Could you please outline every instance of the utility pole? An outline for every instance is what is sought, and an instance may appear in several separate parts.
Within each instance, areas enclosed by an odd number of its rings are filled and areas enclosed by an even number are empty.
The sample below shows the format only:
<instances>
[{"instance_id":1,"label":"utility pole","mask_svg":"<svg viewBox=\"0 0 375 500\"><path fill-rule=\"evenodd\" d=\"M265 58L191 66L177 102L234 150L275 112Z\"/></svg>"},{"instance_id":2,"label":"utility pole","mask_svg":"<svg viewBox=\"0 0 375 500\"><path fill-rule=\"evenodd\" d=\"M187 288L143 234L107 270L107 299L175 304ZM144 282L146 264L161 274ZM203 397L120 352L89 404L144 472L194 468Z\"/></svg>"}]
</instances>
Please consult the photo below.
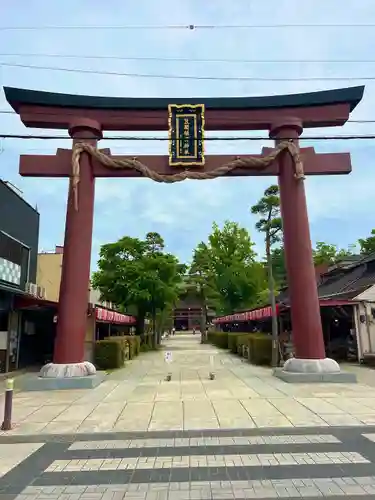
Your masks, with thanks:
<instances>
[{"instance_id":1,"label":"utility pole","mask_svg":"<svg viewBox=\"0 0 375 500\"><path fill-rule=\"evenodd\" d=\"M206 326L207 320L205 295L203 285L202 283L198 283L197 286L197 290L200 297L201 309L200 323L201 335L201 343L204 343L206 339Z\"/></svg>"},{"instance_id":2,"label":"utility pole","mask_svg":"<svg viewBox=\"0 0 375 500\"><path fill-rule=\"evenodd\" d=\"M153 346L155 349L157 344L156 333L156 317L155 298L155 284L153 284L152 303L152 324L153 342Z\"/></svg>"},{"instance_id":3,"label":"utility pole","mask_svg":"<svg viewBox=\"0 0 375 500\"><path fill-rule=\"evenodd\" d=\"M269 230L266 234L266 250L267 260L268 276L269 294L272 313L272 367L278 367L279 353L278 330L277 314L275 290L273 275L272 263L271 248Z\"/></svg>"}]
</instances>

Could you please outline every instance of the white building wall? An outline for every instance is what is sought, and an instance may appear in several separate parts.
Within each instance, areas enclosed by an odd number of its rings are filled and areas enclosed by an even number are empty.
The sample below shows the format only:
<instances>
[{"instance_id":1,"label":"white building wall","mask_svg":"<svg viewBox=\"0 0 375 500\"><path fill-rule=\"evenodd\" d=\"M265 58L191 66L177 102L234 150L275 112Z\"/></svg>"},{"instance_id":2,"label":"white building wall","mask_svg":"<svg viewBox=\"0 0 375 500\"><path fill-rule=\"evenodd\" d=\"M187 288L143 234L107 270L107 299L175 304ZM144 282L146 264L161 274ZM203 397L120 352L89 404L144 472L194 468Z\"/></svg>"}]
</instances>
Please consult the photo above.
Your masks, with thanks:
<instances>
[{"instance_id":1,"label":"white building wall","mask_svg":"<svg viewBox=\"0 0 375 500\"><path fill-rule=\"evenodd\" d=\"M100 293L99 291L94 289L90 289L89 296L89 303L90 303L94 305L100 305L109 309L113 309L112 304L111 302L102 302L100 299Z\"/></svg>"},{"instance_id":2,"label":"white building wall","mask_svg":"<svg viewBox=\"0 0 375 500\"><path fill-rule=\"evenodd\" d=\"M356 297L355 298L354 300L362 301L375 302L375 285L373 285Z\"/></svg>"},{"instance_id":3,"label":"white building wall","mask_svg":"<svg viewBox=\"0 0 375 500\"><path fill-rule=\"evenodd\" d=\"M363 301L354 307L354 312L355 324L357 336L359 358L362 359L365 353L375 353L375 302L367 302ZM355 300L359 300L357 296Z\"/></svg>"}]
</instances>

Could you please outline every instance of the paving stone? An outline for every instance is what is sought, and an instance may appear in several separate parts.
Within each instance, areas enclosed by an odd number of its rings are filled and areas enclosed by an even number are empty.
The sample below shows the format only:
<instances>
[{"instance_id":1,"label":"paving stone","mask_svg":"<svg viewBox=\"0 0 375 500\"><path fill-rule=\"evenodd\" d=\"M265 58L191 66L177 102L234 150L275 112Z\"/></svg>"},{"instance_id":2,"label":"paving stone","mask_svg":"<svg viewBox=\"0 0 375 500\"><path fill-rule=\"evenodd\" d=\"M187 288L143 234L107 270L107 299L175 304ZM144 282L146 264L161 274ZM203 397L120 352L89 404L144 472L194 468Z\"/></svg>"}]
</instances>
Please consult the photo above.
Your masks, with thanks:
<instances>
[{"instance_id":1,"label":"paving stone","mask_svg":"<svg viewBox=\"0 0 375 500\"><path fill-rule=\"evenodd\" d=\"M372 498L375 494L374 466L375 462L375 425L351 426L363 416L375 411L375 388L357 384L356 389L331 385L288 386L268 375L267 369L241 363L240 359L210 346L199 346L197 339L170 340L186 347L174 352L172 383L165 383L162 375L165 368L162 353L151 353L130 363L126 374L116 373L99 390L53 395L48 402L43 394L36 394L34 399L21 394L18 400L18 415L25 424L0 439L0 500L98 500L218 500L260 498L333 498ZM40 415L55 416L54 429L66 429L62 434L21 435L27 425L39 425ZM101 432L95 412L105 420L113 408L116 421L122 423L120 432ZM85 428L91 434L83 434L77 425L66 420L64 416L74 417L74 406L77 416L88 415ZM214 355L217 380L210 382L206 376L207 360ZM333 426L313 425L320 420L331 421ZM33 423L26 424L27 415L34 415ZM343 426L339 424L344 415L350 415ZM296 422L305 422L306 427L298 429ZM68 428L77 430L76 434L66 434ZM182 430L181 422L194 430ZM246 425L247 419L260 427Z\"/></svg>"}]
</instances>

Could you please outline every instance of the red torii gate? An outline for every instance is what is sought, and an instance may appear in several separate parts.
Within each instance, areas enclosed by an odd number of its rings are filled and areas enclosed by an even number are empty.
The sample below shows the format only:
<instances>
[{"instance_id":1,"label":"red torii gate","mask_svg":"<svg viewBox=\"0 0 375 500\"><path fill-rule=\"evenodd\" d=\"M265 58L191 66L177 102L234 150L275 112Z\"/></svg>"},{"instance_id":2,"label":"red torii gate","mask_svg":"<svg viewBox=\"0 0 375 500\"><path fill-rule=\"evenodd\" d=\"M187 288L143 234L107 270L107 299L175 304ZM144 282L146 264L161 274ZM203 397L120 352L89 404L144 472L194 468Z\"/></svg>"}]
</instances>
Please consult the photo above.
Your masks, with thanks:
<instances>
[{"instance_id":1,"label":"red torii gate","mask_svg":"<svg viewBox=\"0 0 375 500\"><path fill-rule=\"evenodd\" d=\"M141 173L133 168L112 170L106 167L94 156L83 151L80 160L80 182L75 186L71 181L68 196L58 324L53 363L40 372L43 377L80 376L93 374L96 368L84 361L84 345L92 237L95 177L142 177ZM295 166L291 155L284 150L273 163L262 169L236 168L225 174L229 176L278 176L279 181L285 252L296 358L283 369L292 372L339 372L338 364L326 358L324 347L307 212L304 184L295 174ZM6 99L27 127L68 130L74 144L84 142L95 147L105 131L168 131L168 99L152 98L116 98L69 95L4 87ZM205 104L205 130L268 130L276 145L288 138L298 147L298 139L304 128L332 127L345 125L351 112L362 99L364 86L303 94L265 97L187 99L190 104ZM72 177L72 150L58 149L56 155L21 155L19 173L23 176L46 177ZM349 174L351 170L350 153L334 153L316 154L313 148L301 148L300 153L305 175ZM137 156L138 161L148 166L152 171L169 176L175 174L178 168L170 166L168 156ZM207 156L204 167L193 167L188 170L210 172L236 158L232 156ZM75 195L79 195L79 208L75 207ZM118 159L133 160L132 155ZM270 149L263 149L262 155L269 153ZM249 155L241 155L241 159L251 158Z\"/></svg>"}]
</instances>

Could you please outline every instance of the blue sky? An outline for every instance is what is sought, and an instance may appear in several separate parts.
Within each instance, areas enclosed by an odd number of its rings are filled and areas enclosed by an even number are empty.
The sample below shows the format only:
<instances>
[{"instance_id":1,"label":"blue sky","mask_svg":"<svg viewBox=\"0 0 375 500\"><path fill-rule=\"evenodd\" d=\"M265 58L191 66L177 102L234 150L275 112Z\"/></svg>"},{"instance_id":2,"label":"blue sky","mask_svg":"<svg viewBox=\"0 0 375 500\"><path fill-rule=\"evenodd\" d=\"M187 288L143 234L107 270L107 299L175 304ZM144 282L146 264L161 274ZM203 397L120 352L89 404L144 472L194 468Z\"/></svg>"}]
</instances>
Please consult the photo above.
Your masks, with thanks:
<instances>
[{"instance_id":1,"label":"blue sky","mask_svg":"<svg viewBox=\"0 0 375 500\"><path fill-rule=\"evenodd\" d=\"M1 64L10 63L134 73L155 73L226 76L294 77L375 76L375 63L328 64L311 62L294 64L270 63L216 63L55 58L43 54L87 55L129 57L158 57L295 60L374 59L374 28L286 28L282 29L180 30L66 30L0 31L0 53L38 53L38 57L0 55L0 80L2 85L69 93L116 96L167 97L171 99L205 96L248 96L304 92L366 84L365 98L352 115L353 120L375 120L375 81L341 81L271 82L174 80L74 73L7 67ZM261 237L254 229L255 220L248 212L274 178L249 179L229 179L201 182L190 181L171 186L159 185L147 180L97 180L92 264L94 268L100 245L126 235L143 237L147 231L159 231L165 239L168 249L187 261L194 246L208 235L213 221L235 220L249 229L260 253L263 247ZM5 0L0 9L0 26L92 25L205 25L318 24L368 23L375 19L375 0L360 0L354 9L344 9L342 0L324 0L324 8L318 8L316 0L256 0L209 1L139 0L135 2L91 0L45 0L13 1ZM324 240L344 247L367 235L374 226L373 207L375 184L375 141L315 141L316 151L348 151L352 152L353 172L350 176L311 178L306 181L312 241ZM66 180L21 178L18 174L18 154L50 154L67 142L3 140L1 145L0 176L19 186L27 200L38 206L41 215L40 248L47 251L63 241L67 185ZM167 154L167 142L117 143L103 141L102 145L111 147L113 153ZM208 142L206 153L256 153L268 142ZM375 123L349 123L341 129L318 130L315 134L375 134ZM15 114L0 114L0 131L8 133L28 133ZM0 110L10 109L1 94Z\"/></svg>"}]
</instances>

